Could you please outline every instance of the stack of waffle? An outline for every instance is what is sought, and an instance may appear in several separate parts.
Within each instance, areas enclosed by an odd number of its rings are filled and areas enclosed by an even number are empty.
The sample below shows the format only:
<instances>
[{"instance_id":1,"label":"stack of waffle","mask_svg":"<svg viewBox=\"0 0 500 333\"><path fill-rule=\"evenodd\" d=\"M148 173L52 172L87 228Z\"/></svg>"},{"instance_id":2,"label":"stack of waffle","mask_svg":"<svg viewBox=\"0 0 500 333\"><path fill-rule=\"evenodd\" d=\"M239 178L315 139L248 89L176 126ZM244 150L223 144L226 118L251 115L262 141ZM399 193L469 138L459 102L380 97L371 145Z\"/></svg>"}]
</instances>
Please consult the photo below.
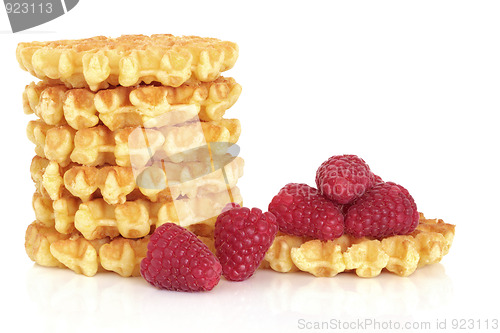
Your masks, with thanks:
<instances>
[{"instance_id":1,"label":"stack of waffle","mask_svg":"<svg viewBox=\"0 0 500 333\"><path fill-rule=\"evenodd\" d=\"M155 35L150 36L124 36L114 39L103 37L66 41L22 43L17 47L17 58L21 67L43 81L26 86L23 96L24 112L37 115L39 119L28 122L27 135L36 146L30 172L37 188L32 200L37 220L27 228L25 248L30 258L40 265L66 267L90 277L102 270L113 271L123 276L139 276L139 264L146 253L149 235L162 223L172 222L188 228L210 245L216 218L226 204L242 200L236 184L243 172L243 160L235 155L234 145L240 136L240 122L236 119L223 119L225 111L235 103L241 92L241 87L231 78L224 78L219 75L233 66L238 56L237 44L207 38Z\"/></svg>"}]
</instances>

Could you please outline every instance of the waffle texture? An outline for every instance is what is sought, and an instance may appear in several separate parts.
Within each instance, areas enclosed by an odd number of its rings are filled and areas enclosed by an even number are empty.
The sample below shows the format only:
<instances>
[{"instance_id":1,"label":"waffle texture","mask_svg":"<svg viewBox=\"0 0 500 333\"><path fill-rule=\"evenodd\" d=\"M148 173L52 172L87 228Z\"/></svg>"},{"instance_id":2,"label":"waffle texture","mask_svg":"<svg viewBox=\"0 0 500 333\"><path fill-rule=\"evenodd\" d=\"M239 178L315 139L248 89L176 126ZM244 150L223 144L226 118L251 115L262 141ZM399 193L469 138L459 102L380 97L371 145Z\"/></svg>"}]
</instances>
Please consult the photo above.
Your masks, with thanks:
<instances>
[{"instance_id":1,"label":"waffle texture","mask_svg":"<svg viewBox=\"0 0 500 333\"><path fill-rule=\"evenodd\" d=\"M97 166L106 164L122 166L144 166L156 155L163 155L177 163L198 158L189 156L198 148L212 142L236 143L241 133L241 126L238 119L223 119L218 121L186 123L180 126L170 126L152 129L143 129L130 127L113 131L102 125L77 131L68 125L56 126L51 126L39 120L29 122L27 128L28 138L36 145L35 150L36 154L65 166L72 162L89 166ZM227 152L223 150L212 152L215 154Z\"/></svg>"},{"instance_id":2,"label":"waffle texture","mask_svg":"<svg viewBox=\"0 0 500 333\"><path fill-rule=\"evenodd\" d=\"M141 83L159 82L163 85L177 87L191 79L202 81L213 81L223 72L233 67L238 57L238 46L234 43L211 38L205 38L193 36L185 36L179 37L166 34L149 36L139 35L126 35L116 38L110 38L102 36L84 39L43 42L19 43L17 48L16 55L19 64L22 68L38 78L52 83L61 82L70 87L76 88L87 87L94 91L112 86L134 86Z\"/></svg>"},{"instance_id":3,"label":"waffle texture","mask_svg":"<svg viewBox=\"0 0 500 333\"><path fill-rule=\"evenodd\" d=\"M201 224L207 229L213 230L216 218L228 203L235 202L242 204L239 188L235 187L227 191L206 195L202 197L189 198L153 203L147 200L140 200L127 201L122 204L110 205L102 199L96 199L84 202L73 196L52 200L36 192L33 197L33 206L37 220L45 226L54 228L59 233L67 234L77 230L88 240L121 236L128 238L138 238L146 236L157 227L165 223L175 223L185 227Z\"/></svg>"},{"instance_id":4,"label":"waffle texture","mask_svg":"<svg viewBox=\"0 0 500 333\"><path fill-rule=\"evenodd\" d=\"M94 92L86 88L76 89L71 89L61 84L51 85L44 82L34 83L27 85L23 93L23 106L25 114L35 114L48 125L68 125L77 130L92 127L98 125L100 121L111 130L137 126L154 127L159 127L167 125L175 125L198 118L203 121L221 120L226 110L230 108L237 100L241 93L241 87L234 79L220 77L214 81L186 83L177 88L153 85L145 85L129 87L120 86Z\"/></svg>"},{"instance_id":5,"label":"waffle texture","mask_svg":"<svg viewBox=\"0 0 500 333\"><path fill-rule=\"evenodd\" d=\"M383 269L400 276L409 276L419 267L439 262L449 251L455 232L455 226L438 219L426 219L423 214L420 214L419 224L414 232L409 235L400 235L384 238L380 240L365 238L356 238L345 234L336 240L324 242L307 238L282 234L277 236L273 244L266 254L263 266L279 272L286 272L301 271L308 272L318 277L330 277L345 271L354 271L359 277L374 277L379 275Z\"/></svg>"},{"instance_id":6,"label":"waffle texture","mask_svg":"<svg viewBox=\"0 0 500 333\"><path fill-rule=\"evenodd\" d=\"M237 181L243 174L244 160L239 157L232 159L231 155L224 156L229 162L224 167L225 177L222 169L213 171L209 163L201 162L164 163L162 167L147 167L135 176L134 171L131 167L109 166L95 167L83 166L72 163L64 167L53 161L37 156L32 161L30 172L38 192L54 200L60 199L64 197L73 196L83 201L99 198L103 198L108 204L124 204L127 200L146 199L155 202L177 199L182 196L190 198L221 192L236 185Z\"/></svg>"},{"instance_id":7,"label":"waffle texture","mask_svg":"<svg viewBox=\"0 0 500 333\"><path fill-rule=\"evenodd\" d=\"M35 221L28 226L25 237L25 248L29 258L41 266L58 267L66 267L79 274L92 276L101 271L113 271L125 277L140 275L140 262L146 255L149 236L138 239L126 239L122 237L118 237L111 239L109 237L91 241L84 238L78 233L64 234L59 233L52 227L48 227Z\"/></svg>"}]
</instances>

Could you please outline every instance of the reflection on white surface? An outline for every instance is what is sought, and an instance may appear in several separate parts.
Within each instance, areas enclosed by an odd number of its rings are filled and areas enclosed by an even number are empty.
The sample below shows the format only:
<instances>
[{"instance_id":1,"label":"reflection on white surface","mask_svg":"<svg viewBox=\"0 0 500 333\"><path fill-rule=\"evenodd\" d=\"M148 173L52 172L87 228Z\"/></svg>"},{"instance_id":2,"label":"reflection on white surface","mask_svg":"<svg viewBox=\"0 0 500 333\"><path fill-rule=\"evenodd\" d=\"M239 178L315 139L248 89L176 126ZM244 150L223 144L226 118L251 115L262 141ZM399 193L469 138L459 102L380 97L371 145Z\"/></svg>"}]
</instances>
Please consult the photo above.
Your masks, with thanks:
<instances>
[{"instance_id":1,"label":"reflection on white surface","mask_svg":"<svg viewBox=\"0 0 500 333\"><path fill-rule=\"evenodd\" d=\"M339 317L351 316L355 314L362 317L371 316L380 316L390 314L395 316L411 314L416 310L436 308L447 304L452 298L453 294L452 283L446 274L442 265L438 264L417 270L411 277L404 278L388 273L383 273L380 277L367 279L360 278L353 274L341 274L333 278L313 278L309 275L302 275L297 279L288 279L278 275L270 280L276 286L269 295L274 302L273 311L279 312L286 311L312 315L323 314L323 313Z\"/></svg>"},{"instance_id":2,"label":"reflection on white surface","mask_svg":"<svg viewBox=\"0 0 500 333\"><path fill-rule=\"evenodd\" d=\"M49 330L63 330L77 327L81 330L110 327L125 327L130 328L168 321L171 328L190 320L191 329L201 328L209 323L216 326L223 323L229 315L247 323L246 328L270 326L282 327L280 323L295 329L297 318L353 318L374 317L409 318L414 311L431 313L447 306L453 300L453 285L440 263L418 270L409 278L402 278L386 272L376 278L364 279L351 274L341 274L333 278L317 278L305 273L282 274L271 271L260 270L250 279L242 283L223 281L209 293L183 293L162 291L152 287L141 278L122 278L112 273L103 273L91 278L76 274L68 270L42 267L35 265L27 271L26 286L29 296L37 305L40 318L45 318L44 329Z\"/></svg>"}]
</instances>

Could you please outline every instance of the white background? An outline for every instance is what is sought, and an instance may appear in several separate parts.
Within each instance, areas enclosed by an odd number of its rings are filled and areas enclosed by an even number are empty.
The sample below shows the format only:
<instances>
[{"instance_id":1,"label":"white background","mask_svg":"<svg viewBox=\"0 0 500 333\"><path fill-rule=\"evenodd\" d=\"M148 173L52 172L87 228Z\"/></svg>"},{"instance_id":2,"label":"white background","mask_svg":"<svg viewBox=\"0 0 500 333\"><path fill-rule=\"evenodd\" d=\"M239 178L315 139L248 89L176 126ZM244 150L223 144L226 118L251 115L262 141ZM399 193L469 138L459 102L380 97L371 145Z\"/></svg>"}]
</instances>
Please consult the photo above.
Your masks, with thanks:
<instances>
[{"instance_id":1,"label":"white background","mask_svg":"<svg viewBox=\"0 0 500 333\"><path fill-rule=\"evenodd\" d=\"M2 126L1 209L3 218L2 253L2 326L45 331L78 330L82 331L149 330L155 327L155 332L214 331L221 332L262 331L285 332L299 331L299 320L314 321L372 319L397 322L430 320L434 329L436 320L446 320L449 329L453 318L484 320L498 318L498 301L499 177L499 154L500 68L500 1L352 1L338 2L304 1L94 1L81 1L70 13L22 33L12 34L4 11L0 10ZM28 171L34 147L25 136L25 127L30 118L22 113L21 96L24 86L35 79L19 68L14 55L17 42L88 37L96 35L118 36L131 33L166 33L215 37L239 43L240 56L235 68L224 75L235 77L243 86L242 97L226 116L240 118L244 129L239 143L246 162L245 175L239 183L247 206L265 209L273 196L287 182L305 182L313 186L316 167L331 155L347 153L360 155L383 179L398 182L407 188L414 197L421 212L457 225L455 241L448 256L439 264L423 268L407 279L385 273L375 279L362 279L350 274L329 278L316 278L307 274L281 274L263 270L242 284L223 281L211 292L190 294L161 291L149 286L142 278L123 278L111 273L88 278L66 270L45 268L34 265L24 252L24 230L34 218L30 202L34 188Z\"/></svg>"}]
</instances>

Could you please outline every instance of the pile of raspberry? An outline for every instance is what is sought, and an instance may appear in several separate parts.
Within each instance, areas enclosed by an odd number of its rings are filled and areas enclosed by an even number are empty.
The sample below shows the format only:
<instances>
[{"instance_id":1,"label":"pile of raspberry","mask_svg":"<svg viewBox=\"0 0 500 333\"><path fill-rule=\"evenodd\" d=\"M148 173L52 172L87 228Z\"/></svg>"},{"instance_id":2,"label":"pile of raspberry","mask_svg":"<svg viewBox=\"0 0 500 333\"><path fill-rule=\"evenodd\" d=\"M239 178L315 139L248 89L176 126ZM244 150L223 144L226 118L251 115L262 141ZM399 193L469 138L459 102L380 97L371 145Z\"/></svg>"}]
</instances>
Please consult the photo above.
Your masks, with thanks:
<instances>
[{"instance_id":1,"label":"pile of raspberry","mask_svg":"<svg viewBox=\"0 0 500 333\"><path fill-rule=\"evenodd\" d=\"M368 165L360 158L354 155L340 155L331 157L320 166L316 174L317 189L304 184L292 183L285 185L269 204L268 212L263 213L258 207L251 209L234 204L229 204L218 217L215 226L215 254L194 234L186 229L171 223L160 226L150 238L147 255L141 262L141 275L151 284L161 289L180 291L207 291L213 289L219 282L222 275L229 281L243 281L251 277L259 266L279 230L287 234L313 238L325 241L336 239L345 233L357 237L381 238L411 233L418 225L419 215L413 198L405 188L392 182L385 182L371 171Z\"/></svg>"},{"instance_id":2,"label":"pile of raspberry","mask_svg":"<svg viewBox=\"0 0 500 333\"><path fill-rule=\"evenodd\" d=\"M392 182L385 182L371 171L367 163L355 155L339 155L331 157L320 165L316 174L316 181L317 189L304 184L292 183L285 185L272 200L269 206L269 211L275 215L280 231L293 235L310 237L326 241L336 239L345 233L357 237L383 238L394 235L402 235L411 233L418 225L419 216L416 205L412 197L405 188Z\"/></svg>"}]
</instances>

